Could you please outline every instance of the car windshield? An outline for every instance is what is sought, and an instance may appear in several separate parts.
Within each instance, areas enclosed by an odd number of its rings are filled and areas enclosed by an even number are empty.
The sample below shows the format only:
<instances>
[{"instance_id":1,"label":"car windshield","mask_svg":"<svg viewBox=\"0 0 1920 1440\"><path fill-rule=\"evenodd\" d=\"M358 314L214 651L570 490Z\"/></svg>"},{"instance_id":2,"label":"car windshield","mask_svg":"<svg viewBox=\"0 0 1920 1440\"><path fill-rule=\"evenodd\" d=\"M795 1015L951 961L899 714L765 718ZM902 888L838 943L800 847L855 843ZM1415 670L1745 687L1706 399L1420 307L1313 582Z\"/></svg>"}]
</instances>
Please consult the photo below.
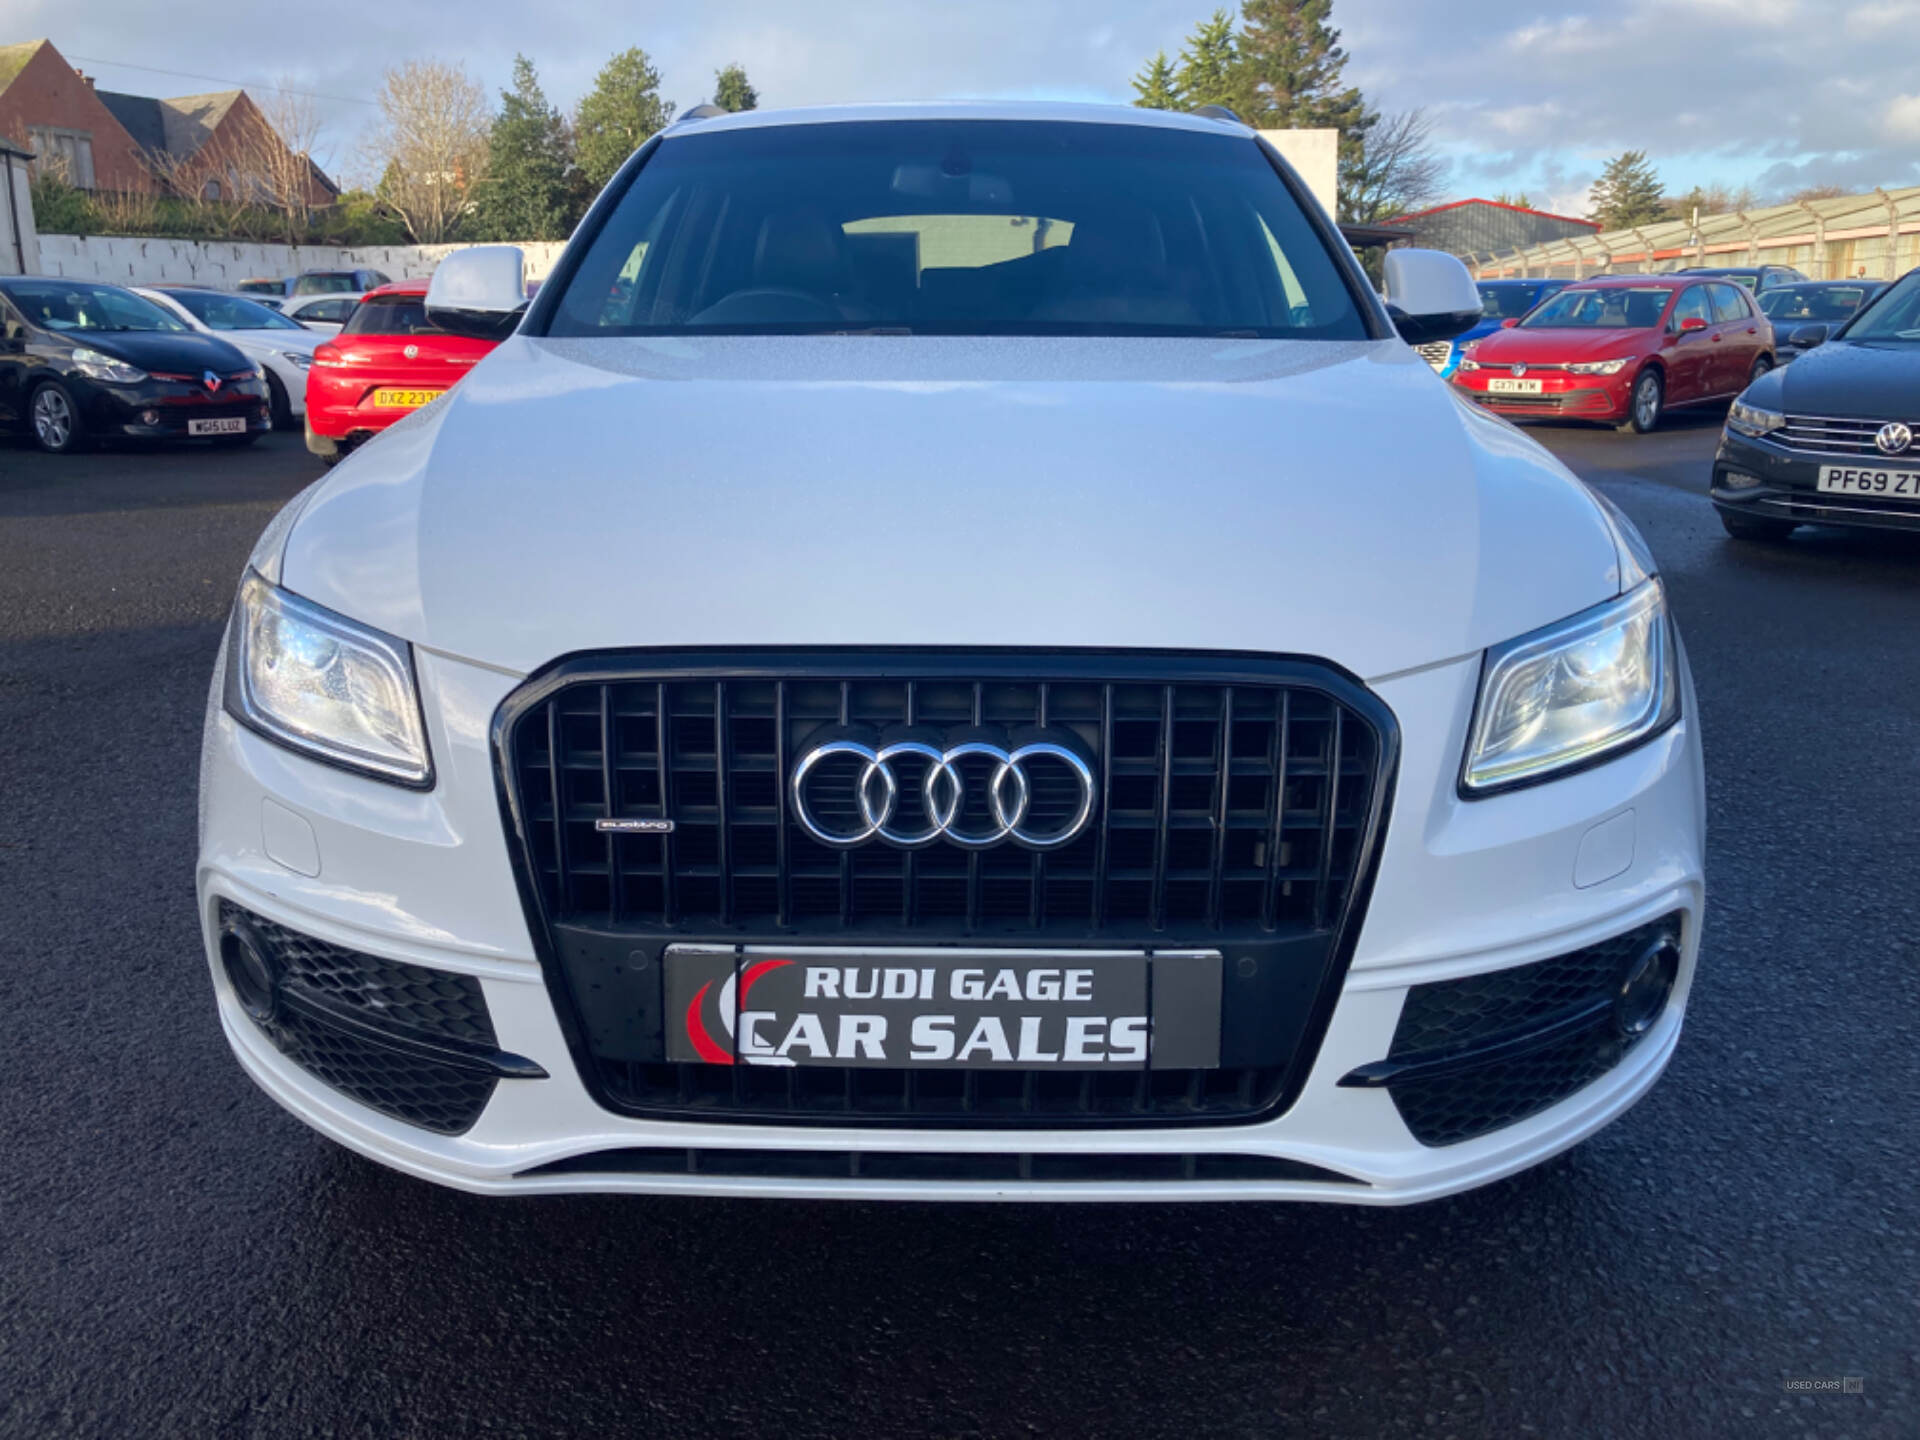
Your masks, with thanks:
<instances>
[{"instance_id":1,"label":"car windshield","mask_svg":"<svg viewBox=\"0 0 1920 1440\"><path fill-rule=\"evenodd\" d=\"M190 328L156 304L119 287L63 280L18 282L8 286L5 292L31 323L55 332L154 331L161 332L185 332Z\"/></svg>"},{"instance_id":2,"label":"car windshield","mask_svg":"<svg viewBox=\"0 0 1920 1440\"><path fill-rule=\"evenodd\" d=\"M1785 321L1837 322L1848 317L1859 307L1866 295L1865 286L1814 285L1776 287L1765 292L1759 299L1761 310L1771 319Z\"/></svg>"},{"instance_id":3,"label":"car windshield","mask_svg":"<svg viewBox=\"0 0 1920 1440\"><path fill-rule=\"evenodd\" d=\"M292 293L300 295L356 293L361 289L355 272L343 272L333 273L322 272L305 274L297 278Z\"/></svg>"},{"instance_id":4,"label":"car windshield","mask_svg":"<svg viewBox=\"0 0 1920 1440\"><path fill-rule=\"evenodd\" d=\"M1845 340L1911 343L1920 343L1920 269L1909 273L1865 308L1844 332Z\"/></svg>"},{"instance_id":5,"label":"car windshield","mask_svg":"<svg viewBox=\"0 0 1920 1440\"><path fill-rule=\"evenodd\" d=\"M1125 124L961 120L821 123L675 135L659 146L621 197L546 315L547 334L572 336L890 332L956 335L1196 336L1355 339L1369 335L1362 314L1326 244L1259 145L1244 136Z\"/></svg>"},{"instance_id":6,"label":"car windshield","mask_svg":"<svg viewBox=\"0 0 1920 1440\"><path fill-rule=\"evenodd\" d=\"M1494 319L1516 318L1525 315L1532 307L1543 289L1539 286L1486 284L1479 287L1483 318Z\"/></svg>"},{"instance_id":7,"label":"car windshield","mask_svg":"<svg viewBox=\"0 0 1920 1440\"><path fill-rule=\"evenodd\" d=\"M427 321L423 295L395 295L370 298L359 303L343 327L342 334L406 335L443 333Z\"/></svg>"},{"instance_id":8,"label":"car windshield","mask_svg":"<svg viewBox=\"0 0 1920 1440\"><path fill-rule=\"evenodd\" d=\"M1645 329L1657 325L1672 292L1666 287L1609 287L1605 288L1564 290L1552 297L1521 322L1521 328L1616 329Z\"/></svg>"},{"instance_id":9,"label":"car windshield","mask_svg":"<svg viewBox=\"0 0 1920 1440\"><path fill-rule=\"evenodd\" d=\"M299 325L266 307L242 298L201 291L173 291L168 297L209 328L218 331L259 330L299 330Z\"/></svg>"}]
</instances>

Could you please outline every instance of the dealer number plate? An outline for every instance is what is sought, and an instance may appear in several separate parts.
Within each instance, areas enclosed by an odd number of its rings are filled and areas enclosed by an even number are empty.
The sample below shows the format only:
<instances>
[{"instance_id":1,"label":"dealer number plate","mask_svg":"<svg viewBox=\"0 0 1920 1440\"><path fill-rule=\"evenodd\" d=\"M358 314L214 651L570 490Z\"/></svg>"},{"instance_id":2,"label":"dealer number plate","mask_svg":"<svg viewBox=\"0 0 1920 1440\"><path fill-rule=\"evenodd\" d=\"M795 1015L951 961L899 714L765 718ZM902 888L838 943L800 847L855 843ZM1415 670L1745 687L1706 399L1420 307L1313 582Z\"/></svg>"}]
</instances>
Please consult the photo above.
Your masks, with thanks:
<instances>
[{"instance_id":1,"label":"dealer number plate","mask_svg":"<svg viewBox=\"0 0 1920 1440\"><path fill-rule=\"evenodd\" d=\"M1520 379L1495 377L1488 380L1488 392L1494 394L1515 394L1534 395L1541 394L1543 390L1543 382L1538 379Z\"/></svg>"},{"instance_id":2,"label":"dealer number plate","mask_svg":"<svg viewBox=\"0 0 1920 1440\"><path fill-rule=\"evenodd\" d=\"M1816 486L1820 492L1920 499L1920 470L1901 470L1827 465L1820 468Z\"/></svg>"},{"instance_id":3,"label":"dealer number plate","mask_svg":"<svg viewBox=\"0 0 1920 1440\"><path fill-rule=\"evenodd\" d=\"M932 949L725 947L675 945L665 955L667 1058L672 1062L777 1066L1102 1070L1160 1068L1205 1069L1220 1066L1221 955L1216 951L958 950Z\"/></svg>"},{"instance_id":4,"label":"dealer number plate","mask_svg":"<svg viewBox=\"0 0 1920 1440\"><path fill-rule=\"evenodd\" d=\"M244 417L222 418L190 419L188 423L188 432L190 436L204 436L246 434L247 423Z\"/></svg>"},{"instance_id":5,"label":"dealer number plate","mask_svg":"<svg viewBox=\"0 0 1920 1440\"><path fill-rule=\"evenodd\" d=\"M383 388L375 391L372 397L373 406L381 408L420 408L438 397L445 392L437 389L399 389Z\"/></svg>"}]
</instances>

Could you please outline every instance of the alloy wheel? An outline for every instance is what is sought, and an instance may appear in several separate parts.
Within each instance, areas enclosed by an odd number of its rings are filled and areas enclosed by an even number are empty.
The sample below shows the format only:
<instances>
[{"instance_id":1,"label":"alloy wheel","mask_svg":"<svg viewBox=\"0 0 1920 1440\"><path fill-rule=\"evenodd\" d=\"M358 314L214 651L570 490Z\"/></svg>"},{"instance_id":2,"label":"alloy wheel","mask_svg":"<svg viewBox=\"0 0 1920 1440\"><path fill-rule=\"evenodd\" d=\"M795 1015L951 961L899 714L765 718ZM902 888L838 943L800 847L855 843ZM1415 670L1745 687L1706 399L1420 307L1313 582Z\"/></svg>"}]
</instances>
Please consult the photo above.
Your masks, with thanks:
<instances>
[{"instance_id":1,"label":"alloy wheel","mask_svg":"<svg viewBox=\"0 0 1920 1440\"><path fill-rule=\"evenodd\" d=\"M1659 408L1659 387L1657 378L1649 374L1636 387L1634 395L1635 418L1642 429L1651 429L1658 420Z\"/></svg>"},{"instance_id":2,"label":"alloy wheel","mask_svg":"<svg viewBox=\"0 0 1920 1440\"><path fill-rule=\"evenodd\" d=\"M32 408L32 418L36 437L47 450L60 450L66 447L72 435L73 417L70 404L62 391L46 386L35 396Z\"/></svg>"}]
</instances>

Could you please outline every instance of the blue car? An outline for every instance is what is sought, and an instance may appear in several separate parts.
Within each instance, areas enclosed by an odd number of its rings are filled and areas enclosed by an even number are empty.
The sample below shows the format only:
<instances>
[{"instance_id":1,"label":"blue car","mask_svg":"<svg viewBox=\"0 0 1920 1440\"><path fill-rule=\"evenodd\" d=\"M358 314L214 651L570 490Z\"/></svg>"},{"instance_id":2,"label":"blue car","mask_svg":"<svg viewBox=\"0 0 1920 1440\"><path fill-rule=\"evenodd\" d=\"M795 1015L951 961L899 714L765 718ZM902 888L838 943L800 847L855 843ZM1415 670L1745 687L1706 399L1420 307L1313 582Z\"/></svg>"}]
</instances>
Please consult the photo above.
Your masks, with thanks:
<instances>
[{"instance_id":1,"label":"blue car","mask_svg":"<svg viewBox=\"0 0 1920 1440\"><path fill-rule=\"evenodd\" d=\"M1450 378L1458 366L1465 347L1500 328L1505 320L1522 317L1537 304L1572 282L1552 279L1504 279L1478 282L1482 304L1482 319L1478 324L1453 340L1432 342L1415 348L1443 378Z\"/></svg>"}]
</instances>

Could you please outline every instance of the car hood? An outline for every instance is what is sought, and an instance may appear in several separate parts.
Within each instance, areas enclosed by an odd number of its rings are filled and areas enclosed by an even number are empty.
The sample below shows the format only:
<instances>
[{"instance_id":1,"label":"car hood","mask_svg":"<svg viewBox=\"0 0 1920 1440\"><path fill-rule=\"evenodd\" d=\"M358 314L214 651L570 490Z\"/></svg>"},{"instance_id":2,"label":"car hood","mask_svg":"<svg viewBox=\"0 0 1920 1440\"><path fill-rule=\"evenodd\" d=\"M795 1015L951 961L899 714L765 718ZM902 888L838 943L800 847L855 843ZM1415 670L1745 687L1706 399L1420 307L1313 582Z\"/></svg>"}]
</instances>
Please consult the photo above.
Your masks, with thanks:
<instances>
[{"instance_id":1,"label":"car hood","mask_svg":"<svg viewBox=\"0 0 1920 1440\"><path fill-rule=\"evenodd\" d=\"M1621 568L1613 530L1586 488L1514 427L1470 408L1401 343L831 337L557 340L514 336L449 395L374 439L340 466L300 514L283 555L283 583L313 600L431 648L521 673L571 652L620 647L734 645L1136 647L1312 654L1370 678L1467 654L1617 594Z\"/></svg>"},{"instance_id":2,"label":"car hood","mask_svg":"<svg viewBox=\"0 0 1920 1440\"><path fill-rule=\"evenodd\" d=\"M63 339L131 363L142 370L196 374L210 368L224 375L248 366L247 358L234 346L215 337L194 332L178 333L150 331L61 331Z\"/></svg>"},{"instance_id":3,"label":"car hood","mask_svg":"<svg viewBox=\"0 0 1920 1440\"><path fill-rule=\"evenodd\" d=\"M1896 342L1849 342L1842 339L1800 353L1789 368L1757 380L1747 397L1750 403L1796 415L1889 420L1913 420L1920 412L1920 346Z\"/></svg>"},{"instance_id":4,"label":"car hood","mask_svg":"<svg viewBox=\"0 0 1920 1440\"><path fill-rule=\"evenodd\" d=\"M1526 329L1498 329L1478 344L1473 357L1483 365L1503 365L1517 363L1574 363L1637 353L1653 332L1642 329Z\"/></svg>"}]
</instances>

